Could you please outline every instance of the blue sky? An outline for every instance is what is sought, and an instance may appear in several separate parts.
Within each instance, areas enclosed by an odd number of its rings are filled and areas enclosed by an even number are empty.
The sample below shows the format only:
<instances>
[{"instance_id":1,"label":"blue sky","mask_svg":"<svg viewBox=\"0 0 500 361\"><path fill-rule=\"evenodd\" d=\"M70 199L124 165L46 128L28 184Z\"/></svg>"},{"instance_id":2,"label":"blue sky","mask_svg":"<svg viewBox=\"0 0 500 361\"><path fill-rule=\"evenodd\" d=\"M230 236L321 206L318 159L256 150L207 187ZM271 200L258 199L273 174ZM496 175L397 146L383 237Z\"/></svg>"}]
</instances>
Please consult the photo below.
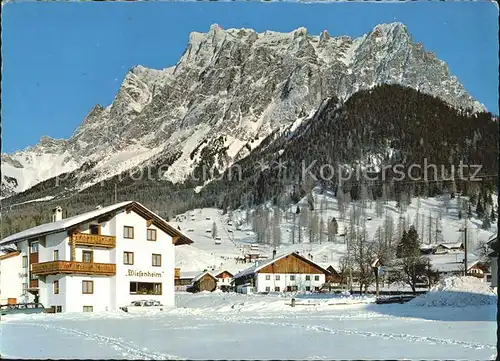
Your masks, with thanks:
<instances>
[{"instance_id":1,"label":"blue sky","mask_svg":"<svg viewBox=\"0 0 500 361\"><path fill-rule=\"evenodd\" d=\"M56 138L68 138L95 104L108 105L113 99L128 69L138 64L154 68L164 68L175 64L185 49L190 31L207 32L211 23L219 23L223 28L239 27L252 28L258 31L272 30L288 32L301 26L306 27L311 34L317 34L326 29L332 35L359 36L371 30L376 24L397 21L404 22L415 41L423 42L424 47L448 63L450 70L473 96L487 106L489 111L498 114L498 9L493 3L475 2L347 3L318 4L242 2L215 3L211 2L72 3L54 2L9 3L2 10L3 39L2 54L3 62L2 85L2 152L11 152L37 143L42 135L46 135Z\"/></svg>"}]
</instances>

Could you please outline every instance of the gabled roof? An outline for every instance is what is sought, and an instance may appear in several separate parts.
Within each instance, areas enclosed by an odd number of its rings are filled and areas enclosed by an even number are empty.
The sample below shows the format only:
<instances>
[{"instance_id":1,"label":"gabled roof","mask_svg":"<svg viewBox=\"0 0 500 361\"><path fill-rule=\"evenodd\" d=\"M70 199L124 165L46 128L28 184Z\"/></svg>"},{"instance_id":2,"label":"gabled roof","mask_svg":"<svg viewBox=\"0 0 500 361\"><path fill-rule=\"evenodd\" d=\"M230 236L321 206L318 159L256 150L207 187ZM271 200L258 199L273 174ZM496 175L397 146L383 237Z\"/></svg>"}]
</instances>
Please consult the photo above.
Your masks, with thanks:
<instances>
[{"instance_id":1,"label":"gabled roof","mask_svg":"<svg viewBox=\"0 0 500 361\"><path fill-rule=\"evenodd\" d=\"M232 276L233 278L234 274L228 270L224 269L220 270L217 270L209 272L212 273L210 274L217 278L217 276L218 276L223 273L225 272Z\"/></svg>"},{"instance_id":2,"label":"gabled roof","mask_svg":"<svg viewBox=\"0 0 500 361\"><path fill-rule=\"evenodd\" d=\"M19 251L13 251L15 252L11 252L1 255L0 256L0 261L3 260L20 255L21 252Z\"/></svg>"},{"instance_id":3,"label":"gabled roof","mask_svg":"<svg viewBox=\"0 0 500 361\"><path fill-rule=\"evenodd\" d=\"M325 274L329 272L326 270L317 263L313 262L313 261L302 256L295 252L289 252L278 256L278 255L274 258L258 262L253 266L235 275L234 278L239 278L245 276L251 275L257 273L261 269L276 262L281 259L292 255L297 257L306 262L311 264L320 269L325 273Z\"/></svg>"},{"instance_id":4,"label":"gabled roof","mask_svg":"<svg viewBox=\"0 0 500 361\"><path fill-rule=\"evenodd\" d=\"M463 242L457 242L453 243L441 243L438 245L448 249L459 248L463 247Z\"/></svg>"},{"instance_id":5,"label":"gabled roof","mask_svg":"<svg viewBox=\"0 0 500 361\"><path fill-rule=\"evenodd\" d=\"M101 217L114 214L119 211L124 210L132 210L144 218L153 220L153 224L174 238L174 244L178 245L185 244L190 244L194 242L177 229L168 224L165 220L138 202L130 201L115 204L61 220L44 224L22 231L4 238L1 240L0 245L3 245L37 237L43 236L63 231L72 229L80 225Z\"/></svg>"},{"instance_id":6,"label":"gabled roof","mask_svg":"<svg viewBox=\"0 0 500 361\"><path fill-rule=\"evenodd\" d=\"M180 274L180 279L192 279L201 273L199 272L201 271L181 271Z\"/></svg>"},{"instance_id":7,"label":"gabled roof","mask_svg":"<svg viewBox=\"0 0 500 361\"><path fill-rule=\"evenodd\" d=\"M191 280L193 284L202 278L203 276L208 275L216 280L215 276L213 276L209 271L205 271L199 274Z\"/></svg>"}]
</instances>

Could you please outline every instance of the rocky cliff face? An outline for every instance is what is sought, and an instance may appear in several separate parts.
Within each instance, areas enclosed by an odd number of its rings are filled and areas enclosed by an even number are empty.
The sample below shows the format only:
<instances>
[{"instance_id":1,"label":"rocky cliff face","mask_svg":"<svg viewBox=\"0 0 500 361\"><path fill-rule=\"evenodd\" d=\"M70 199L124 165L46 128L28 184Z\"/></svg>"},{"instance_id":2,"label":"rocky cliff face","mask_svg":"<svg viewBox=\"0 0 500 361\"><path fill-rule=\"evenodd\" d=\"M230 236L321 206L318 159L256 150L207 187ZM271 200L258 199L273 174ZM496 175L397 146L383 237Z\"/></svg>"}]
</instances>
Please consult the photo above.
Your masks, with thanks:
<instances>
[{"instance_id":1,"label":"rocky cliff face","mask_svg":"<svg viewBox=\"0 0 500 361\"><path fill-rule=\"evenodd\" d=\"M481 111L485 108L470 96L456 78L450 74L447 65L413 41L405 26L399 23L377 25L370 33L356 39L344 36L334 37L325 32L317 36L310 35L304 27L289 33L266 32L258 33L249 29L225 29L213 24L207 33L191 33L185 53L175 66L162 70L155 70L137 66L128 72L112 104L106 107L96 104L69 140L55 140L45 137L34 147L8 155L2 155L2 197L24 190L41 181L78 168L86 163L94 165L86 171L85 182L78 187L83 188L133 167L167 159L164 176L174 183L185 180L201 161L221 170L247 154L272 132L296 125L316 111L324 99L334 97L344 100L357 91L383 83L398 83L441 98L451 105Z\"/></svg>"}]
</instances>

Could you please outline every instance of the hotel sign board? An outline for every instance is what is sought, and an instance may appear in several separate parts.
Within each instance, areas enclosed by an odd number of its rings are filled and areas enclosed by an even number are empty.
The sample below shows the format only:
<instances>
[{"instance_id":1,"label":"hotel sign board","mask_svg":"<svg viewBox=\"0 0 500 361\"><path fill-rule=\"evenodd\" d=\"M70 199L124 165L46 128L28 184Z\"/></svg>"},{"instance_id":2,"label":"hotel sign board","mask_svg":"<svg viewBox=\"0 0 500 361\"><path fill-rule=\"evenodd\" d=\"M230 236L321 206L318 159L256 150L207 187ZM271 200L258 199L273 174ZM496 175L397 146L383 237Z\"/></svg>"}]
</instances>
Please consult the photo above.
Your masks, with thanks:
<instances>
[{"instance_id":1,"label":"hotel sign board","mask_svg":"<svg viewBox=\"0 0 500 361\"><path fill-rule=\"evenodd\" d=\"M162 274L158 272L153 272L145 271L147 272L141 271L137 271L128 269L128 276L143 277L155 277L159 278L162 277Z\"/></svg>"}]
</instances>

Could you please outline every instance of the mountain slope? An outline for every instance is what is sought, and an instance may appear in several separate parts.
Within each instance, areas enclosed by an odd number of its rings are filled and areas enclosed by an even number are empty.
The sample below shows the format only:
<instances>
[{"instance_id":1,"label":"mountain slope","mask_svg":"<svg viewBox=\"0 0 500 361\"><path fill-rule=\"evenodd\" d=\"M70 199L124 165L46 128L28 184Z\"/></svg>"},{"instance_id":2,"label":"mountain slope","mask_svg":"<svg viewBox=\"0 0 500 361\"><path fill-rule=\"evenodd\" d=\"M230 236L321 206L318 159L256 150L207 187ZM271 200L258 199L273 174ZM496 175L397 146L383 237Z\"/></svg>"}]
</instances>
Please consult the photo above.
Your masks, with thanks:
<instances>
[{"instance_id":1,"label":"mountain slope","mask_svg":"<svg viewBox=\"0 0 500 361\"><path fill-rule=\"evenodd\" d=\"M134 167L162 163L162 177L173 183L183 182L203 164L223 172L229 165L247 155L273 132L300 122L316 111L324 99L333 98L344 100L357 91L384 83L397 83L437 96L455 107L480 111L485 108L470 96L444 63L412 40L405 26L400 23L379 25L360 38L334 37L325 32L318 36L310 36L303 27L289 33L266 32L260 33L247 29L225 29L213 24L207 34L191 33L185 53L174 67L158 71L138 66L130 70L112 103L106 107L96 105L68 141L43 138L38 145L12 154L2 155L2 197L27 190L34 185L58 175L84 167L85 171L75 189L80 190Z\"/></svg>"}]
</instances>

